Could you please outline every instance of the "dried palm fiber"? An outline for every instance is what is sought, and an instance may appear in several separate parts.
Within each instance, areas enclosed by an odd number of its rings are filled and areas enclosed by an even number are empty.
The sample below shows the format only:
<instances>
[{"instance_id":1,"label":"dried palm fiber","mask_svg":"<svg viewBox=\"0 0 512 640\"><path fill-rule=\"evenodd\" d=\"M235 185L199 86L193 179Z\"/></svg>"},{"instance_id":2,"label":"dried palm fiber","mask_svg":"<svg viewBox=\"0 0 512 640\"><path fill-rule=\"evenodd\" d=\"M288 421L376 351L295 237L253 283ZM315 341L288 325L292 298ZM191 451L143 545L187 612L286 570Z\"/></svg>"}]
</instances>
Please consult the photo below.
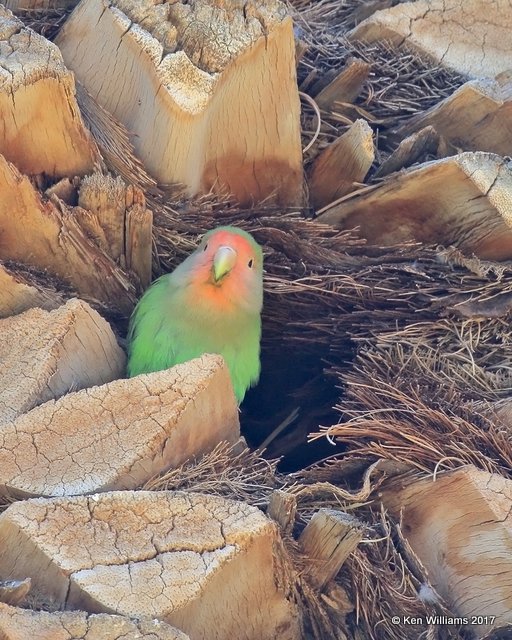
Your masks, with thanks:
<instances>
[{"instance_id":1,"label":"dried palm fiber","mask_svg":"<svg viewBox=\"0 0 512 640\"><path fill-rule=\"evenodd\" d=\"M82 84L76 81L76 95L82 116L98 146L106 164L112 172L122 177L129 183L134 183L146 192L158 190L156 181L147 173L142 163L137 157L127 129L120 123L106 110L95 101Z\"/></svg>"},{"instance_id":2,"label":"dried palm fiber","mask_svg":"<svg viewBox=\"0 0 512 640\"><path fill-rule=\"evenodd\" d=\"M414 331L390 334L388 344L376 337L374 346L368 346L361 351L351 372L339 375L346 391L337 408L341 412L340 423L327 430L329 438L347 450L342 459L333 458L328 462L303 474L316 484L343 483L344 456L351 455L353 464L359 455L363 463L389 461L407 464L418 478L428 477L442 469L454 468L467 463L511 478L512 454L510 425L502 424L487 412L484 399L492 400L510 392L510 341L506 322L493 320L485 331L478 332L477 321L466 321L432 323L428 333L425 322L413 338ZM423 629L410 630L400 624L399 631L388 624L398 607L402 615L422 615L415 594L425 583L425 573L410 565L410 554L401 538L399 523L383 515L383 522L379 530L386 539L386 545L360 546L348 560L339 577L353 598L362 603L362 614L366 623L360 637L378 638L385 637L416 637L448 638L469 637L455 628L431 628L428 635L420 635ZM374 506L359 505L354 511L357 516L375 524ZM474 367L466 366L466 354L471 350L470 341L474 349ZM444 339L451 352L442 357ZM393 569L403 576L403 582L391 575ZM410 334L400 343L393 342L405 334ZM395 555L384 555L390 548ZM500 344L502 337L507 345Z\"/></svg>"},{"instance_id":3,"label":"dried palm fiber","mask_svg":"<svg viewBox=\"0 0 512 640\"><path fill-rule=\"evenodd\" d=\"M267 249L264 351L271 359L282 341L294 351L308 354L322 368L321 357L333 364L329 372L335 383L359 374L359 364L371 350L385 343L389 354L381 370L400 371L405 379L425 380L424 389L432 391L432 371L442 370L442 381L451 380L450 396L444 401L437 387L433 399L442 407L453 406L466 410L462 400L482 397L492 399L507 393L510 356L507 324L500 316L485 324L464 316L484 313L492 315L489 305L506 313L512 285L512 269L508 264L497 265L463 257L457 250L414 246L385 249L364 247L348 234L339 234L293 212L285 213L271 208L245 211L205 198L198 202L183 202L173 207L152 199L155 216L155 241L159 263L155 270L170 270L193 246L199 233L214 225L235 222L254 233ZM238 466L232 461L226 464L227 473L217 465L213 474L205 467L202 477L192 469L187 480L182 469L163 480L169 485L230 494L262 506L268 498L270 487L288 488L298 495L301 524L320 506L333 506L352 511L369 523L368 541L361 545L340 573L339 579L357 607L341 624L323 600L305 587L297 597L302 598L311 637L386 638L416 638L423 632L433 638L463 638L457 629L392 627L389 623L390 615L421 615L434 609L417 598L418 590L425 581L425 575L408 556L398 527L372 503L372 491L350 493L332 460L336 484L329 483L324 469L321 483L314 481L315 469L308 475L309 485L297 475L269 477L269 468L264 462L261 483L251 473L255 462L247 459ZM418 471L434 470L441 458L431 456L432 444L429 439L412 452ZM494 471L498 468L492 458L463 450L457 457ZM419 357L415 360L408 355L406 362L417 363L408 370L392 350L398 342ZM441 424L447 429L454 414L457 418L456 429L470 429L473 423L456 412ZM349 440L344 443L354 454L375 456L374 450L361 450ZM490 432L489 440L496 453L506 451L506 446ZM388 404L389 386L381 395L379 409ZM364 376L379 380L378 365ZM358 349L360 354L352 371L352 352ZM425 421L440 420L428 410ZM333 385L331 399L340 395ZM491 426L482 415L479 424ZM356 399L364 409L368 401ZM420 406L415 395L413 410ZM466 394L459 402L456 392ZM236 476L238 487L228 479ZM451 466L446 458L440 465ZM449 437L460 440L458 432ZM401 456L378 456L395 459Z\"/></svg>"},{"instance_id":4,"label":"dried palm fiber","mask_svg":"<svg viewBox=\"0 0 512 640\"><path fill-rule=\"evenodd\" d=\"M43 36L50 40L54 39L62 26L73 9L73 7L61 8L49 7L42 8L17 8L12 11L24 24Z\"/></svg>"},{"instance_id":5,"label":"dried palm fiber","mask_svg":"<svg viewBox=\"0 0 512 640\"><path fill-rule=\"evenodd\" d=\"M413 263L392 266L387 259L372 290L379 300L372 311L366 302L364 309L353 311L354 326L346 329L359 352L350 371L334 363L331 372L346 391L335 409L341 414L340 423L329 427L327 433L351 452L397 460L410 459L419 470L432 471L438 466L450 468L466 463L510 475L512 452L509 432L495 417L491 417L485 404L510 395L512 390L512 334L509 321L512 302L512 264L500 264L465 258L455 249L434 251L426 261L429 250L421 249ZM370 285L378 271L364 273L364 282Z\"/></svg>"},{"instance_id":6,"label":"dried palm fiber","mask_svg":"<svg viewBox=\"0 0 512 640\"><path fill-rule=\"evenodd\" d=\"M453 293L450 286L441 291L439 277L434 288L419 290L424 295L426 306L439 313L444 298L447 307L458 304L437 320L411 322L396 330L371 330L368 323L357 326L351 333L360 349L350 372L333 367L332 373L338 377L345 391L336 409L341 413L339 423L322 432L345 449L355 466L360 455L364 464L384 460L407 464L420 477L469 463L488 471L511 477L512 455L510 426L501 423L488 409L487 403L510 395L512 384L511 367L512 345L509 321L511 298L510 285L511 265L498 265L463 258L457 251L443 251L441 265L448 259L456 272L457 264L466 266L465 293ZM386 583L378 583L377 562L362 569L363 581L353 585L364 606L370 628L376 629L375 607L379 608L378 592L391 607L382 620L389 621L396 604ZM302 474L317 483L343 482L343 460L333 460ZM352 580L359 552L368 550L361 546L349 560L347 569ZM383 622L378 635L366 637L383 637L394 631ZM390 541L399 531L397 523L390 522ZM399 545L399 561L408 557L402 541ZM459 637L457 629L445 629L446 637ZM440 637L440 629L430 629L430 635L420 637ZM404 580L411 580L414 571L404 572ZM366 506L357 508L357 515L362 518ZM400 633L408 632L401 625Z\"/></svg>"},{"instance_id":7,"label":"dried palm fiber","mask_svg":"<svg viewBox=\"0 0 512 640\"><path fill-rule=\"evenodd\" d=\"M446 444L437 457L423 459L419 453L415 458L418 467L432 471L442 458L455 458L447 467L469 461L484 468L510 467L510 443L500 427L489 421L475 403L484 400L491 401L511 394L512 335L509 327L512 275L510 265L486 265L475 260L464 261L458 251L436 251L425 248L408 255L409 250L381 256L379 262L368 256L358 256L357 268L345 263L343 276L331 273L315 277L322 294L307 289L298 294L305 281L276 285L288 307L293 307L295 295L301 298L301 311L309 310L309 316L303 313L296 327L291 313L285 340L296 345L329 343L328 353L322 357L333 364L330 371L338 386L347 391L336 406L343 420L351 419L348 425L334 426L329 430L345 448L363 455L374 450L360 446L364 431L348 432L375 420L371 413L387 407L393 392L409 394L404 410L414 434L421 419L412 413L418 402L430 398L436 411L440 407L450 416L439 424L445 425ZM394 456L392 445L384 457L400 459L411 455L410 443L404 442L400 455ZM461 428L469 433L464 438L467 450L463 456L456 445ZM437 441L438 435L435 430L427 439L423 456L432 451L429 440ZM459 411L461 424L452 420L453 406ZM440 420L426 411L426 420L437 424ZM358 350L357 360L352 368L351 349ZM368 392L372 401L359 397ZM496 459L501 461L498 467L491 462Z\"/></svg>"},{"instance_id":8,"label":"dried palm fiber","mask_svg":"<svg viewBox=\"0 0 512 640\"><path fill-rule=\"evenodd\" d=\"M70 285L61 281L59 278L47 272L43 272L28 264L22 264L14 262L10 260L0 260L0 265L6 269L23 283L30 284L49 296L57 295L62 296L63 300L73 297L76 293Z\"/></svg>"},{"instance_id":9,"label":"dried palm fiber","mask_svg":"<svg viewBox=\"0 0 512 640\"><path fill-rule=\"evenodd\" d=\"M413 115L429 108L453 93L466 79L460 75L440 66L433 60L405 47L398 48L385 41L376 43L348 42L346 35L356 24L378 9L398 2L369 3L364 0L309 2L293 0L289 3L296 27L296 35L307 47L298 64L299 89L314 98L343 68L349 59L355 58L371 64L369 77L353 106L343 103L330 109L321 111L322 122L320 134L317 141L305 156L306 164L313 160L319 152L340 135L358 118L365 118L375 131L376 159L373 169L377 168L380 164L398 144L391 131ZM302 114L302 127L305 144L311 138L317 116L305 102ZM432 158L426 155L422 161Z\"/></svg>"},{"instance_id":10,"label":"dried palm fiber","mask_svg":"<svg viewBox=\"0 0 512 640\"><path fill-rule=\"evenodd\" d=\"M418 323L401 331L377 336L374 342L361 349L350 373L334 369L346 389L336 408L340 414L340 422L322 432L352 455L370 456L408 463L426 473L468 464L509 477L512 473L512 446L510 425L503 424L492 412L490 402L510 395L512 386L511 368L512 344L508 323L499 318L482 323L480 319Z\"/></svg>"}]
</instances>

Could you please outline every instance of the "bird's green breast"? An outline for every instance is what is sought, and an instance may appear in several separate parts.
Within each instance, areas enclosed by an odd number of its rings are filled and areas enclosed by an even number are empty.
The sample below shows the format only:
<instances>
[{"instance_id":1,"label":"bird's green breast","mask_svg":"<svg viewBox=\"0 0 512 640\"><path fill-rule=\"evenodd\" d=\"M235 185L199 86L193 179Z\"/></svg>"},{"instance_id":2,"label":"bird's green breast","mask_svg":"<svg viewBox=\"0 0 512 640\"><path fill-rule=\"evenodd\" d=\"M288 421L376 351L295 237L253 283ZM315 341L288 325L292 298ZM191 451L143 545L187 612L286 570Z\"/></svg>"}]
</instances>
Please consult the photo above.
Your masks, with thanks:
<instances>
[{"instance_id":1,"label":"bird's green breast","mask_svg":"<svg viewBox=\"0 0 512 640\"><path fill-rule=\"evenodd\" d=\"M260 346L261 324L260 316L240 312L236 313L216 308L200 299L189 300L182 288L174 288L172 279L162 278L149 288L139 303L130 323L128 375L133 376L142 373L164 369L187 361L206 353L221 354L229 369L236 397L239 403L243 400L246 390L258 381L260 369Z\"/></svg>"}]
</instances>

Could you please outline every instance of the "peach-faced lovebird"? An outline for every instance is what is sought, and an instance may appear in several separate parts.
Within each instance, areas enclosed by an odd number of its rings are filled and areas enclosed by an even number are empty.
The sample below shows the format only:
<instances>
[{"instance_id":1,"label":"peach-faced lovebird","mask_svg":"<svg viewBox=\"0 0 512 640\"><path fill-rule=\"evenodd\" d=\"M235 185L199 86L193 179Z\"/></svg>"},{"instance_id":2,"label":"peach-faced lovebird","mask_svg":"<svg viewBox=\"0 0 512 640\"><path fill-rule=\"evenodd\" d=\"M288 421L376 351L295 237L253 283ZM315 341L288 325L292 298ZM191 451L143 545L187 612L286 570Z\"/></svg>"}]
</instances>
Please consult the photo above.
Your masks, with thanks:
<instances>
[{"instance_id":1,"label":"peach-faced lovebird","mask_svg":"<svg viewBox=\"0 0 512 640\"><path fill-rule=\"evenodd\" d=\"M146 291L138 303L131 317L128 334L128 376L161 370L192 359L206 353L222 354L229 369L236 398L241 403L247 390L258 381L260 370L260 352L263 254L261 248L249 233L235 227L225 226L206 232L196 250L190 255L171 273L158 278Z\"/></svg>"}]
</instances>

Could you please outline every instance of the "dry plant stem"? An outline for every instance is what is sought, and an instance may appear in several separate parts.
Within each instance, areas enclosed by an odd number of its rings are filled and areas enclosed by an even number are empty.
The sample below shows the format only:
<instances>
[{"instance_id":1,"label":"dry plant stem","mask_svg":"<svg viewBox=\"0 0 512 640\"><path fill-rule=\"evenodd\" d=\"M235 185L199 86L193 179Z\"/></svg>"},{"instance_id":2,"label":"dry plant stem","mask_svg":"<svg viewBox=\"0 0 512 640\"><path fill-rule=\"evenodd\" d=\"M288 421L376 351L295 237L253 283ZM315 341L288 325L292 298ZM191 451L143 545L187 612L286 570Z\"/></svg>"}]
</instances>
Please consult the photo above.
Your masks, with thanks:
<instances>
[{"instance_id":1,"label":"dry plant stem","mask_svg":"<svg viewBox=\"0 0 512 640\"><path fill-rule=\"evenodd\" d=\"M261 444L258 448L258 452L262 452L269 446L271 442L281 434L287 427L295 421L299 414L300 407L294 409L267 437Z\"/></svg>"},{"instance_id":2,"label":"dry plant stem","mask_svg":"<svg viewBox=\"0 0 512 640\"><path fill-rule=\"evenodd\" d=\"M303 154L306 154L309 149L312 148L318 137L319 133L321 129L322 120L319 108L315 101L311 97L305 93L299 91L299 95L308 102L313 109L315 113L317 120L316 128L313 137L303 150Z\"/></svg>"},{"instance_id":3,"label":"dry plant stem","mask_svg":"<svg viewBox=\"0 0 512 640\"><path fill-rule=\"evenodd\" d=\"M280 526L281 530L284 535L291 534L295 523L297 507L297 498L291 493L277 489L271 493L267 510L267 515L277 522Z\"/></svg>"},{"instance_id":4,"label":"dry plant stem","mask_svg":"<svg viewBox=\"0 0 512 640\"><path fill-rule=\"evenodd\" d=\"M309 180L310 199L312 206L318 209L357 189L364 180L375 158L372 130L365 120L357 119L346 132L323 150L315 159L311 168Z\"/></svg>"},{"instance_id":5,"label":"dry plant stem","mask_svg":"<svg viewBox=\"0 0 512 640\"><path fill-rule=\"evenodd\" d=\"M347 558L357 546L363 537L364 525L352 516L336 510L320 509L313 516L299 538L299 544L304 554L308 557L309 561L307 568L304 574L304 578L312 583L318 589L323 590L326 586L336 575Z\"/></svg>"}]
</instances>

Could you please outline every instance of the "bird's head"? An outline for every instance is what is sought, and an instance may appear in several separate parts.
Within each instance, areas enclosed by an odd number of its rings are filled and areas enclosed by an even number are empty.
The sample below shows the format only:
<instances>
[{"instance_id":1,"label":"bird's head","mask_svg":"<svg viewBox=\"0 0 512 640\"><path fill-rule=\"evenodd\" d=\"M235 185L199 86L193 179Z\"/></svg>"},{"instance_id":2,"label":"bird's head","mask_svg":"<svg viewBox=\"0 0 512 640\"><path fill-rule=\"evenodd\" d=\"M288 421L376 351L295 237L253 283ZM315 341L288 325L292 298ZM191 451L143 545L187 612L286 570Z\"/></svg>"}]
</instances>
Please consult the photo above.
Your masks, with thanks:
<instances>
[{"instance_id":1,"label":"bird's head","mask_svg":"<svg viewBox=\"0 0 512 640\"><path fill-rule=\"evenodd\" d=\"M213 229L204 235L198 247L190 257L192 263L191 276L192 283L200 289L201 294L221 305L241 307L248 312L257 313L261 312L263 293L262 277L263 269L263 256L261 248L250 234L236 227L226 226Z\"/></svg>"}]
</instances>

